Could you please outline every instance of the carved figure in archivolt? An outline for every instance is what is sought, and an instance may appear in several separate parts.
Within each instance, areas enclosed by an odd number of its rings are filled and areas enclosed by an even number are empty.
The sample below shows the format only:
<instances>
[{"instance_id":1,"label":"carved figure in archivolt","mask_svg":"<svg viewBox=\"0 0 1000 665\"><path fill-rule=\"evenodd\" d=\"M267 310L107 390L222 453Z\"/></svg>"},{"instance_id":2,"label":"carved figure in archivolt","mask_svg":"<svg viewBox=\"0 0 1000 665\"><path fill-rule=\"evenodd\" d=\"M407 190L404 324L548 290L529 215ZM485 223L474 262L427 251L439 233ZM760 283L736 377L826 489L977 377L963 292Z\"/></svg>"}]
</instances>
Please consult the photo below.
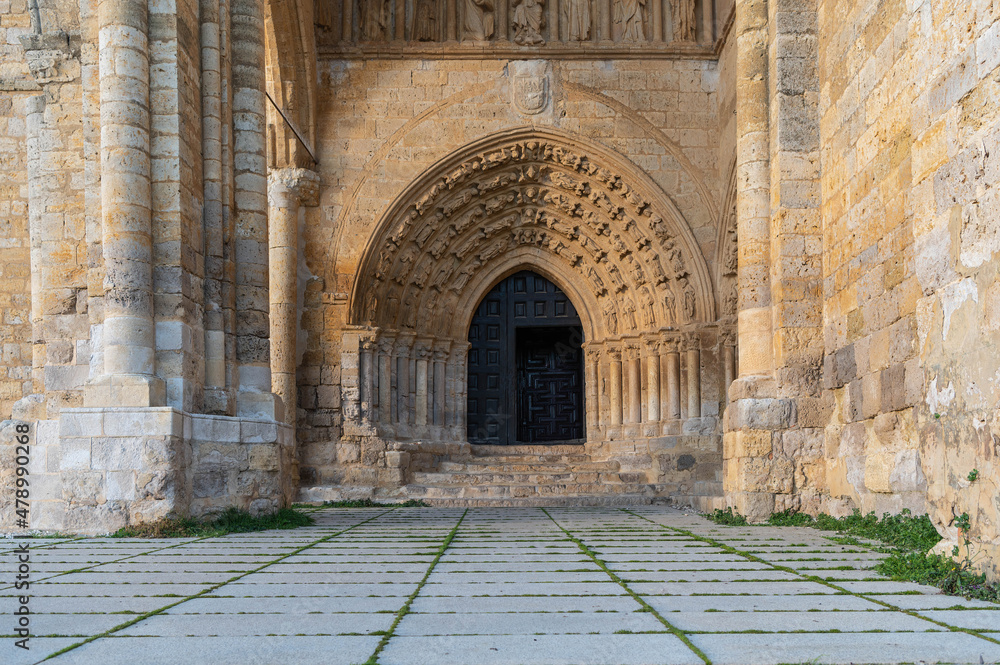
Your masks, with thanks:
<instances>
[{"instance_id":1,"label":"carved figure in archivolt","mask_svg":"<svg viewBox=\"0 0 1000 665\"><path fill-rule=\"evenodd\" d=\"M685 42L692 42L696 41L697 26L695 0L672 0L672 17L675 33L675 40Z\"/></svg>"},{"instance_id":2,"label":"carved figure in archivolt","mask_svg":"<svg viewBox=\"0 0 1000 665\"><path fill-rule=\"evenodd\" d=\"M544 23L543 11L544 7L544 0L519 0L514 7L513 18L514 35L513 42L523 45L533 45L543 43L544 39L541 34Z\"/></svg>"},{"instance_id":3,"label":"carved figure in archivolt","mask_svg":"<svg viewBox=\"0 0 1000 665\"><path fill-rule=\"evenodd\" d=\"M389 23L389 7L388 0L360 0L361 10L361 36L363 41L382 41L387 38Z\"/></svg>"},{"instance_id":4,"label":"carved figure in archivolt","mask_svg":"<svg viewBox=\"0 0 1000 665\"><path fill-rule=\"evenodd\" d=\"M591 25L590 0L563 0L560 4L563 25L566 26L568 41L584 41L590 38Z\"/></svg>"},{"instance_id":5,"label":"carved figure in archivolt","mask_svg":"<svg viewBox=\"0 0 1000 665\"><path fill-rule=\"evenodd\" d=\"M618 322L617 311L613 301L609 298L605 300L603 307L603 312L606 321L609 334L616 335L618 334Z\"/></svg>"},{"instance_id":6,"label":"carved figure in archivolt","mask_svg":"<svg viewBox=\"0 0 1000 665\"><path fill-rule=\"evenodd\" d=\"M648 289L644 287L642 303L643 319L645 325L650 326L655 323L655 316L653 299Z\"/></svg>"},{"instance_id":7,"label":"carved figure in archivolt","mask_svg":"<svg viewBox=\"0 0 1000 665\"><path fill-rule=\"evenodd\" d=\"M663 293L664 299L664 307L667 313L669 321L674 324L677 320L676 298L672 288L668 284Z\"/></svg>"},{"instance_id":8,"label":"carved figure in archivolt","mask_svg":"<svg viewBox=\"0 0 1000 665\"><path fill-rule=\"evenodd\" d=\"M664 251L669 265L675 277L687 274L687 270L681 250L676 244L673 239L668 239L664 244Z\"/></svg>"},{"instance_id":9,"label":"carved figure in archivolt","mask_svg":"<svg viewBox=\"0 0 1000 665\"><path fill-rule=\"evenodd\" d=\"M613 18L622 42L645 42L645 37L643 22L643 16L646 0L615 0Z\"/></svg>"},{"instance_id":10,"label":"carved figure in archivolt","mask_svg":"<svg viewBox=\"0 0 1000 665\"><path fill-rule=\"evenodd\" d=\"M724 313L727 315L734 315L737 313L738 303L738 294L737 281L733 279L727 290L724 302Z\"/></svg>"},{"instance_id":11,"label":"carved figure in archivolt","mask_svg":"<svg viewBox=\"0 0 1000 665\"><path fill-rule=\"evenodd\" d=\"M437 5L436 0L416 0L412 22L411 31L411 39L415 41L434 41L438 39L437 34Z\"/></svg>"},{"instance_id":12,"label":"carved figure in archivolt","mask_svg":"<svg viewBox=\"0 0 1000 665\"><path fill-rule=\"evenodd\" d=\"M623 323L628 329L633 330L637 329L637 324L635 314L635 308L631 301L627 299L623 303L622 307L623 313Z\"/></svg>"},{"instance_id":13,"label":"carved figure in archivolt","mask_svg":"<svg viewBox=\"0 0 1000 665\"><path fill-rule=\"evenodd\" d=\"M684 312L688 320L694 320L696 315L696 296L694 288L686 277L683 277L678 280L678 285L682 292Z\"/></svg>"},{"instance_id":14,"label":"carved figure in archivolt","mask_svg":"<svg viewBox=\"0 0 1000 665\"><path fill-rule=\"evenodd\" d=\"M495 9L493 0L465 0L464 9L464 32L466 39L481 41L491 39L494 34L494 13Z\"/></svg>"}]
</instances>

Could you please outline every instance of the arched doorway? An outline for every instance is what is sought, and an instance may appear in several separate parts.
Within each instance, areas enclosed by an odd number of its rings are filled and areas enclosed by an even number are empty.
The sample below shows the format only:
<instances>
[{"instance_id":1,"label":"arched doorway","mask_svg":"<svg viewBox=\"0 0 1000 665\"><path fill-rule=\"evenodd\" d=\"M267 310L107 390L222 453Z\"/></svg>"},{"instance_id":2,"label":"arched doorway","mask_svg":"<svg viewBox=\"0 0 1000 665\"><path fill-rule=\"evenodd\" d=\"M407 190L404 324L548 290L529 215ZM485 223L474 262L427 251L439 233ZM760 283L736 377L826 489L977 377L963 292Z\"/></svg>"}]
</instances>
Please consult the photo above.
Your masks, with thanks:
<instances>
[{"instance_id":1,"label":"arched doorway","mask_svg":"<svg viewBox=\"0 0 1000 665\"><path fill-rule=\"evenodd\" d=\"M581 443L585 440L583 333L580 319L572 303L563 291L551 281L531 271L520 271L498 282L480 303L468 329L467 428L469 443L485 445Z\"/></svg>"}]
</instances>

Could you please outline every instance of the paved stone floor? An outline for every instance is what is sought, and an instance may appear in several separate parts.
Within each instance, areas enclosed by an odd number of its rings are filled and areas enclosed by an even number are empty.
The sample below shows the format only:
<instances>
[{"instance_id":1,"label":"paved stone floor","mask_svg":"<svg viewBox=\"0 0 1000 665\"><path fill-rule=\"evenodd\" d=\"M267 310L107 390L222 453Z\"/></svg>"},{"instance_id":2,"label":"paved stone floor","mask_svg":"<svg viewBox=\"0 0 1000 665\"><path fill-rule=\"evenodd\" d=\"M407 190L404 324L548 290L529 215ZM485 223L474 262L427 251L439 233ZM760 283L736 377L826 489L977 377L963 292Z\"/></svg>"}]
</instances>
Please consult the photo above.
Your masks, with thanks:
<instances>
[{"instance_id":1,"label":"paved stone floor","mask_svg":"<svg viewBox=\"0 0 1000 665\"><path fill-rule=\"evenodd\" d=\"M667 507L645 506L636 508L460 509L433 508L318 510L314 527L203 539L142 540L98 538L32 541L31 650L17 649L11 636L16 593L10 585L0 589L0 664L36 663L58 652L49 662L154 665L171 663L351 665L370 661L385 665L582 664L953 663L1000 662L1000 606L943 596L931 587L887 581L868 569L881 555L830 541L823 532L806 528L723 527ZM4 585L11 581L13 540L1 540Z\"/></svg>"}]
</instances>

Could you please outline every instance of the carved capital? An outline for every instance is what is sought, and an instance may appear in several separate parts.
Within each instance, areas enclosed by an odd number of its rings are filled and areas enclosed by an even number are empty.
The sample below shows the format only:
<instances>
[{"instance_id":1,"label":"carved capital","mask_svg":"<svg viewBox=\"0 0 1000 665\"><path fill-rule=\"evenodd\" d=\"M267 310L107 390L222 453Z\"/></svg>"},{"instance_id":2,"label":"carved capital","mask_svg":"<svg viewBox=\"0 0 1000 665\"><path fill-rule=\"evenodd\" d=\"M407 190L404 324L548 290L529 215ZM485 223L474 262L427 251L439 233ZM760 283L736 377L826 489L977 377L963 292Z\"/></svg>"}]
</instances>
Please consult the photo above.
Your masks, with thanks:
<instances>
[{"instance_id":1,"label":"carved capital","mask_svg":"<svg viewBox=\"0 0 1000 665\"><path fill-rule=\"evenodd\" d=\"M269 204L275 207L287 207L292 203L302 206L316 206L319 202L319 194L320 178L314 171L300 168L282 168L268 171L268 184Z\"/></svg>"},{"instance_id":2,"label":"carved capital","mask_svg":"<svg viewBox=\"0 0 1000 665\"><path fill-rule=\"evenodd\" d=\"M62 83L71 82L80 78L79 48L71 44L70 38L65 32L57 31L38 34L35 33L20 35L19 39L24 50L26 62L33 77L38 84L44 86L51 83Z\"/></svg>"}]
</instances>

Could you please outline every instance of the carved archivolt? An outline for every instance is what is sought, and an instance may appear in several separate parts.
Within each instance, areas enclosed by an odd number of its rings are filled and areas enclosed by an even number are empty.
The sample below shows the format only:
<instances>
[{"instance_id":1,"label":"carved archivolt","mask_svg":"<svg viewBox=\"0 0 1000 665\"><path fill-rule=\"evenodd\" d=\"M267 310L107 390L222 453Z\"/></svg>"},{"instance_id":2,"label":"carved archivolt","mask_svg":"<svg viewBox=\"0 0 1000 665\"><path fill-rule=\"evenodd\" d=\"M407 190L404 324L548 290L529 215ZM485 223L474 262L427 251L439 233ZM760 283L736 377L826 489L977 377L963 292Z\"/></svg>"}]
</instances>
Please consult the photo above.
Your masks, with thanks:
<instances>
[{"instance_id":1,"label":"carved archivolt","mask_svg":"<svg viewBox=\"0 0 1000 665\"><path fill-rule=\"evenodd\" d=\"M715 320L714 301L705 263L685 222L668 198L639 170L604 150L551 131L525 128L474 144L433 167L395 202L370 242L352 297L353 322L376 327L463 338L469 312L458 310L459 304L471 310L492 283L515 269L510 260L546 269L560 281L572 280L570 291L586 293L585 303L574 303L594 322L589 339L626 335Z\"/></svg>"}]
</instances>

